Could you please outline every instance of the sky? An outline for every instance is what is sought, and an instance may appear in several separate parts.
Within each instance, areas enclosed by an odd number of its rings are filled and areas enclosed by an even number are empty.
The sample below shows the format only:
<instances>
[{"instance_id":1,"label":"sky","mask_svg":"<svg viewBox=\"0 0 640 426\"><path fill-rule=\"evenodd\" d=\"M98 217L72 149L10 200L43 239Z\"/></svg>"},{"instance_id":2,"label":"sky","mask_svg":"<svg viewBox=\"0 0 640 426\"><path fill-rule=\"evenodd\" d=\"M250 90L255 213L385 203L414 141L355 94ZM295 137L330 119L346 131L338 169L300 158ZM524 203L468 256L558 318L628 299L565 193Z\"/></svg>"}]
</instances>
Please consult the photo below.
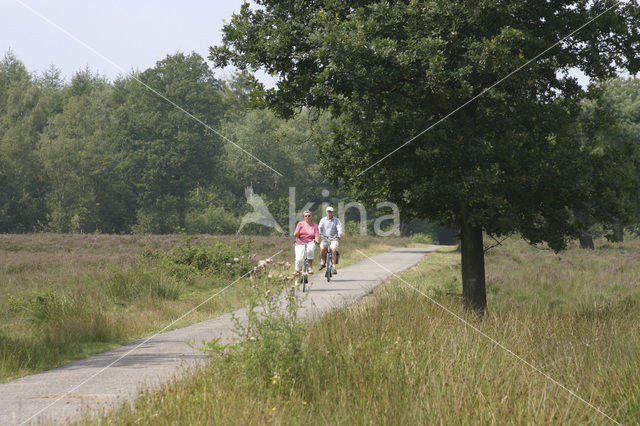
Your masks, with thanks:
<instances>
[{"instance_id":1,"label":"sky","mask_svg":"<svg viewBox=\"0 0 640 426\"><path fill-rule=\"evenodd\" d=\"M177 1L172 0L0 0L0 58L10 49L26 66L30 72L43 72L52 64L62 71L62 75L68 80L78 71L88 66L91 70L112 80L133 70L143 71L168 55L180 51L186 53L195 52L207 59L209 47L221 43L223 25L230 20L234 11L239 11L244 0ZM216 76L220 78L230 77L233 69L216 70ZM274 80L266 74L260 74L259 78L269 87L274 85ZM75 36L75 40L63 31Z\"/></svg>"},{"instance_id":2,"label":"sky","mask_svg":"<svg viewBox=\"0 0 640 426\"><path fill-rule=\"evenodd\" d=\"M174 0L0 0L0 58L10 49L26 66L30 72L42 72L49 68L52 64L62 71L62 75L68 80L78 71L88 66L91 70L112 80L133 70L143 71L168 55L180 51L185 53L196 52L206 59L210 46L221 43L223 25L231 19L232 14L240 9L244 0L201 0L181 2ZM268 87L274 87L275 81L271 76L258 72L257 77ZM217 78L227 78L231 76L233 69L215 70ZM582 85L589 81L580 73L572 71Z\"/></svg>"}]
</instances>

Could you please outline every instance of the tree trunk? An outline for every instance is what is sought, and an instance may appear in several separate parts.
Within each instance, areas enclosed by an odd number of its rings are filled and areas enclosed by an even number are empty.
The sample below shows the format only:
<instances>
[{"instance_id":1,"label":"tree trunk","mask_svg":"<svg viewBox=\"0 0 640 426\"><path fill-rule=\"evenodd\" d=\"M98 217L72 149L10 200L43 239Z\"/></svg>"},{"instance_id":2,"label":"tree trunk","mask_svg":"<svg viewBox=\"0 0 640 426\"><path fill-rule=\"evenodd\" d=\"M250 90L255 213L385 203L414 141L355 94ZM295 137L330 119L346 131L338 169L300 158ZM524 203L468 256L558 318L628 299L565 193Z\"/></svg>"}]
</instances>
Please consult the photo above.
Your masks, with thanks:
<instances>
[{"instance_id":1,"label":"tree trunk","mask_svg":"<svg viewBox=\"0 0 640 426\"><path fill-rule=\"evenodd\" d=\"M575 217L577 221L581 226L581 228L578 235L581 249L595 249L594 244L592 236L588 229L593 225L593 220L588 217L587 215L579 211L574 213Z\"/></svg>"},{"instance_id":2,"label":"tree trunk","mask_svg":"<svg viewBox=\"0 0 640 426\"><path fill-rule=\"evenodd\" d=\"M589 232L585 231L581 231L579 235L580 247L583 249L589 249L593 250L595 248L592 236Z\"/></svg>"},{"instance_id":3,"label":"tree trunk","mask_svg":"<svg viewBox=\"0 0 640 426\"><path fill-rule=\"evenodd\" d=\"M481 226L472 226L467 223L463 223L461 227L461 239L460 243L462 260L462 269L463 297L464 305L467 310L472 310L479 314L483 314L486 307L486 290L484 260L483 235Z\"/></svg>"}]
</instances>

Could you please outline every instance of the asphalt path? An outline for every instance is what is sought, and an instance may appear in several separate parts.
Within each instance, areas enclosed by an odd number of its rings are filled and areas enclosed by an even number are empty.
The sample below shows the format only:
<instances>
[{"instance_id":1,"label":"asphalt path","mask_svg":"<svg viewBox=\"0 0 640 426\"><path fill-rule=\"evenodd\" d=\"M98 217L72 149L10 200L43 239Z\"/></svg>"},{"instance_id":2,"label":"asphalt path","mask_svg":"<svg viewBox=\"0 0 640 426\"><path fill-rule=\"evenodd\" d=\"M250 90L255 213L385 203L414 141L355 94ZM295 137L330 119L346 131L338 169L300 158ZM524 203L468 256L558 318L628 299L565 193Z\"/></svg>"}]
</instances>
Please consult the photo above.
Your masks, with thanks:
<instances>
[{"instance_id":1,"label":"asphalt path","mask_svg":"<svg viewBox=\"0 0 640 426\"><path fill-rule=\"evenodd\" d=\"M208 357L197 348L201 342L219 338L222 344L231 342L236 339L232 315L241 320L246 318L246 308L183 328L156 335L151 340L143 339L133 341L119 348L45 372L28 376L0 385L0 425L64 423L79 416L83 411L114 407L124 401L132 401L144 387L155 386L180 374L183 369L205 361ZM369 294L392 275L416 265L427 253L437 250L438 245L425 248L401 248L366 259L350 266L338 269L338 273L328 284L323 274L317 273L310 277L310 287L303 299L299 312L300 318L309 318L321 315L329 310L349 305ZM196 341L196 348L190 342Z\"/></svg>"}]
</instances>

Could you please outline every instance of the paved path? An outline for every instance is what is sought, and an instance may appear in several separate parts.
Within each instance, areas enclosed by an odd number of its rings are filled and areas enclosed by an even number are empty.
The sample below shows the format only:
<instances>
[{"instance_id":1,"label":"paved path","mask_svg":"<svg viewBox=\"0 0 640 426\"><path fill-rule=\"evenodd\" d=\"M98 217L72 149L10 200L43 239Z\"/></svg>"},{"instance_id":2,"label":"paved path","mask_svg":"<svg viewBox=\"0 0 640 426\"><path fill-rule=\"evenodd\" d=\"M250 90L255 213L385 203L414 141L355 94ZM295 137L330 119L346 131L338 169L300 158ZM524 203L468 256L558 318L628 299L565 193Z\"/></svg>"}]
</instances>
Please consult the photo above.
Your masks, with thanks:
<instances>
[{"instance_id":1,"label":"paved path","mask_svg":"<svg viewBox=\"0 0 640 426\"><path fill-rule=\"evenodd\" d=\"M207 360L204 354L186 343L195 339L197 343L219 337L223 343L230 342L235 336L230 313L180 329L158 335L107 369L103 369L146 339L131 342L118 349L107 352L42 373L29 376L0 385L0 425L28 423L60 423L77 416L82 410L113 406L121 401L133 399L143 387L157 384L179 373L183 367ZM329 284L320 273L310 279L311 286L299 313L303 317L319 315L328 310L350 304L372 292L374 288L388 279L391 275L387 270L397 272L407 269L419 262L425 254L435 250L437 246L425 248L402 248L372 257L380 266L367 259L351 266L341 268ZM235 316L241 318L247 309L235 311Z\"/></svg>"}]
</instances>

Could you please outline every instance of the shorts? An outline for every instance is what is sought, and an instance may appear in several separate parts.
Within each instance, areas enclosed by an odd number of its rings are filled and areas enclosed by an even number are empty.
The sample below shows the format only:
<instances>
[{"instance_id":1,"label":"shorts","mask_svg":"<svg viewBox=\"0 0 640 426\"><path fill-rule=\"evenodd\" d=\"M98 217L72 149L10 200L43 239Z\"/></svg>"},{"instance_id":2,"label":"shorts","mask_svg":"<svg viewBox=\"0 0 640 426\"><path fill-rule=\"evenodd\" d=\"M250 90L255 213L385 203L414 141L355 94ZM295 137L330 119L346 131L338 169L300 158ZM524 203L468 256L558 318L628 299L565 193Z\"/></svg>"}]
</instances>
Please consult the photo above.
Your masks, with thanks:
<instances>
[{"instance_id":1,"label":"shorts","mask_svg":"<svg viewBox=\"0 0 640 426\"><path fill-rule=\"evenodd\" d=\"M332 249L336 249L337 250L339 246L339 241L337 238L333 239L329 239L322 237L320 244L320 248L324 248L328 246Z\"/></svg>"},{"instance_id":2,"label":"shorts","mask_svg":"<svg viewBox=\"0 0 640 426\"><path fill-rule=\"evenodd\" d=\"M302 271L304 266L304 255L305 249L304 251L305 245L303 244L297 244L294 246L295 254L295 269L298 271ZM316 245L314 241L306 244L307 250L307 257L309 260L313 260Z\"/></svg>"}]
</instances>

